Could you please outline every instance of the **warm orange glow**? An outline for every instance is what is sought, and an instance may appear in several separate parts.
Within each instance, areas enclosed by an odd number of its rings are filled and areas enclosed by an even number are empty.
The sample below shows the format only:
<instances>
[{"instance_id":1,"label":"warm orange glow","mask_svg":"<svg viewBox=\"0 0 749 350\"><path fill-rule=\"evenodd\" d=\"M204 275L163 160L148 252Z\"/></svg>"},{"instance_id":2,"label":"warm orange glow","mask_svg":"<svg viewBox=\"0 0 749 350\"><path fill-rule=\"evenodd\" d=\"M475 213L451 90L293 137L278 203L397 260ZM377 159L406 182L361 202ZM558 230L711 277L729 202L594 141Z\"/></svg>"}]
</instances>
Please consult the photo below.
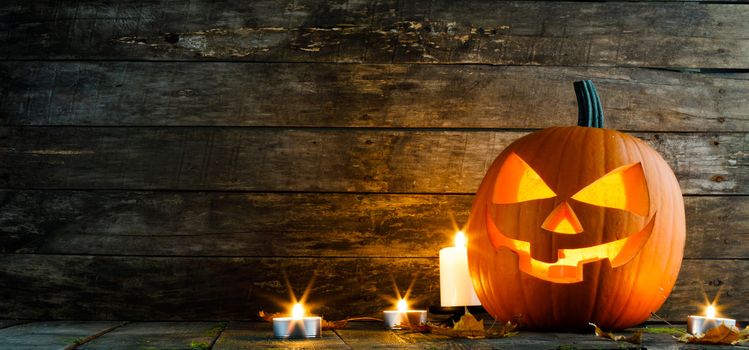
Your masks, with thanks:
<instances>
[{"instance_id":1,"label":"warm orange glow","mask_svg":"<svg viewBox=\"0 0 749 350\"><path fill-rule=\"evenodd\" d=\"M532 258L530 251L530 243L523 241L509 238L500 232L491 217L487 215L487 227L490 239L496 250L504 247L509 249L517 254L519 269L524 272L538 278L555 283L575 283L583 280L583 265L591 262L608 259L614 268L624 265L636 256L650 236L655 222L655 217L651 218L648 224L639 232L622 239L589 247L570 249L558 249L557 254L558 260L552 264Z\"/></svg>"},{"instance_id":2,"label":"warm orange glow","mask_svg":"<svg viewBox=\"0 0 749 350\"><path fill-rule=\"evenodd\" d=\"M575 234L583 232L583 228L574 212L566 201L559 204L547 217L542 225L543 228L549 231L564 234Z\"/></svg>"},{"instance_id":3,"label":"warm orange glow","mask_svg":"<svg viewBox=\"0 0 749 350\"><path fill-rule=\"evenodd\" d=\"M709 305L706 309L706 317L709 318L715 318L716 316L716 310L714 306L713 305Z\"/></svg>"},{"instance_id":4,"label":"warm orange glow","mask_svg":"<svg viewBox=\"0 0 749 350\"><path fill-rule=\"evenodd\" d=\"M463 231L458 231L455 236L454 241L455 247L465 247L466 245L466 237Z\"/></svg>"},{"instance_id":5,"label":"warm orange glow","mask_svg":"<svg viewBox=\"0 0 749 350\"><path fill-rule=\"evenodd\" d=\"M500 169L496 181L493 196L493 202L499 204L508 204L555 197L556 195L543 180L527 163L514 153L511 153L505 160Z\"/></svg>"},{"instance_id":6,"label":"warm orange glow","mask_svg":"<svg viewBox=\"0 0 749 350\"><path fill-rule=\"evenodd\" d=\"M303 317L304 315L304 309L302 304L300 303L295 303L292 308L292 318L297 319L299 319Z\"/></svg>"},{"instance_id":7,"label":"warm orange glow","mask_svg":"<svg viewBox=\"0 0 749 350\"><path fill-rule=\"evenodd\" d=\"M397 303L397 310L400 312L406 312L408 309L408 307L407 303L405 299L400 299Z\"/></svg>"},{"instance_id":8,"label":"warm orange glow","mask_svg":"<svg viewBox=\"0 0 749 350\"><path fill-rule=\"evenodd\" d=\"M627 210L642 216L648 215L649 209L649 194L642 167L640 163L636 163L619 167L610 172L584 188L571 197L578 201L594 205L611 208Z\"/></svg>"}]
</instances>

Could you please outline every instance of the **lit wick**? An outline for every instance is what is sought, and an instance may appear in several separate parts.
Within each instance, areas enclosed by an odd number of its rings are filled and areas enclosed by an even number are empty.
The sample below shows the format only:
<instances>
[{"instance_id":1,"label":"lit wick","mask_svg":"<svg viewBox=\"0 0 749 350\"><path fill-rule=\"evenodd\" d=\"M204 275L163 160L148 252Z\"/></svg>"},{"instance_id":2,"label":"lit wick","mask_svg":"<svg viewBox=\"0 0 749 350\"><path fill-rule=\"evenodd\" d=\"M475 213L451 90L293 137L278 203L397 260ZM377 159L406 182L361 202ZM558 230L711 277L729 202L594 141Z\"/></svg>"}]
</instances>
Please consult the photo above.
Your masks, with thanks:
<instances>
[{"instance_id":1,"label":"lit wick","mask_svg":"<svg viewBox=\"0 0 749 350\"><path fill-rule=\"evenodd\" d=\"M466 239L465 235L463 231L457 231L454 240L455 247L457 247L461 248L466 246Z\"/></svg>"},{"instance_id":2,"label":"lit wick","mask_svg":"<svg viewBox=\"0 0 749 350\"><path fill-rule=\"evenodd\" d=\"M406 299L400 299L397 303L397 310L401 313L405 313L408 309L407 302L404 300Z\"/></svg>"},{"instance_id":3,"label":"lit wick","mask_svg":"<svg viewBox=\"0 0 749 350\"><path fill-rule=\"evenodd\" d=\"M416 326L425 324L427 320L427 310L409 310L407 301L403 298L397 301L396 306L396 310L384 310L384 320L385 326L389 329L401 329L405 327Z\"/></svg>"},{"instance_id":4,"label":"lit wick","mask_svg":"<svg viewBox=\"0 0 749 350\"><path fill-rule=\"evenodd\" d=\"M301 303L297 303L293 305L292 310L292 318L295 319L301 319L304 315L304 309Z\"/></svg>"},{"instance_id":5,"label":"lit wick","mask_svg":"<svg viewBox=\"0 0 749 350\"><path fill-rule=\"evenodd\" d=\"M709 305L706 310L706 317L709 318L715 318L716 314L716 311L714 306L713 305Z\"/></svg>"},{"instance_id":6,"label":"lit wick","mask_svg":"<svg viewBox=\"0 0 749 350\"><path fill-rule=\"evenodd\" d=\"M687 329L688 333L695 335L707 333L710 329L716 328L722 325L730 328L735 326L735 319L721 318L716 317L717 312L715 306L709 303L705 310L705 316L688 316Z\"/></svg>"},{"instance_id":7,"label":"lit wick","mask_svg":"<svg viewBox=\"0 0 749 350\"><path fill-rule=\"evenodd\" d=\"M273 322L274 336L277 338L316 338L321 337L321 317L304 317L305 311L302 303L297 302L292 306L291 313L291 317L277 317L273 318Z\"/></svg>"},{"instance_id":8,"label":"lit wick","mask_svg":"<svg viewBox=\"0 0 749 350\"><path fill-rule=\"evenodd\" d=\"M454 246L444 248L439 251L440 275L440 305L443 307L460 307L482 305L475 292L468 267L468 255L466 234L462 231L457 231L454 237Z\"/></svg>"}]
</instances>

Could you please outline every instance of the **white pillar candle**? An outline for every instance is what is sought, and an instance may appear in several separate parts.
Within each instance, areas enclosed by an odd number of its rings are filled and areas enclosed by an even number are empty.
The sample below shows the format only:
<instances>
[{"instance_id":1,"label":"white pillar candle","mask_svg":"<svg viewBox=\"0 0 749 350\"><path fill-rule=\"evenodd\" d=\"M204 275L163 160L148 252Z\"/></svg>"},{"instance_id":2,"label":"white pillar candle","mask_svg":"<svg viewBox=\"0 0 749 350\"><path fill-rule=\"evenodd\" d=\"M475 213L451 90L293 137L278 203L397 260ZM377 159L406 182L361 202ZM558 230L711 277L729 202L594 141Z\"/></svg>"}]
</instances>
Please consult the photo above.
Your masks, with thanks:
<instances>
[{"instance_id":1,"label":"white pillar candle","mask_svg":"<svg viewBox=\"0 0 749 350\"><path fill-rule=\"evenodd\" d=\"M687 329L688 333L693 335L704 334L711 329L719 327L721 324L727 327L735 327L736 319L720 318L715 317L716 312L714 306L711 305L706 308L706 316L688 316Z\"/></svg>"},{"instance_id":2,"label":"white pillar candle","mask_svg":"<svg viewBox=\"0 0 749 350\"><path fill-rule=\"evenodd\" d=\"M458 231L455 238L455 246L441 249L439 253L440 261L440 286L441 306L445 307L481 305L473 287L468 268L467 250L464 232Z\"/></svg>"},{"instance_id":3,"label":"white pillar candle","mask_svg":"<svg viewBox=\"0 0 749 350\"><path fill-rule=\"evenodd\" d=\"M274 336L277 338L289 339L310 338L316 338L321 337L321 317L305 317L303 305L297 302L292 309L292 317L277 317L273 318L273 324Z\"/></svg>"},{"instance_id":4,"label":"white pillar candle","mask_svg":"<svg viewBox=\"0 0 749 350\"><path fill-rule=\"evenodd\" d=\"M397 304L397 310L384 310L384 324L387 329L400 329L404 326L417 326L426 324L427 320L427 310L409 310L405 299L400 299Z\"/></svg>"}]
</instances>

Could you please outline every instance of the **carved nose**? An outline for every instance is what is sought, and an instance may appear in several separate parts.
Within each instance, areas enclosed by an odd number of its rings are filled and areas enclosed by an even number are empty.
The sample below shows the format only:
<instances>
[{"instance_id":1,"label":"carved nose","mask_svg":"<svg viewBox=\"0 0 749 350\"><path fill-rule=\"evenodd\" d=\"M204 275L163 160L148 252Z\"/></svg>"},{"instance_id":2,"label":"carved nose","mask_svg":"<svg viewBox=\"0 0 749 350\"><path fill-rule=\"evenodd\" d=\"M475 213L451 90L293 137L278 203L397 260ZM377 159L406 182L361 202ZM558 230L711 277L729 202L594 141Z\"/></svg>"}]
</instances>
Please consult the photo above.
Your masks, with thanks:
<instances>
[{"instance_id":1,"label":"carved nose","mask_svg":"<svg viewBox=\"0 0 749 350\"><path fill-rule=\"evenodd\" d=\"M583 232L582 227L577 217L572 209L566 201L564 201L557 206L547 217L543 223L542 228L556 233L567 234L575 234Z\"/></svg>"}]
</instances>

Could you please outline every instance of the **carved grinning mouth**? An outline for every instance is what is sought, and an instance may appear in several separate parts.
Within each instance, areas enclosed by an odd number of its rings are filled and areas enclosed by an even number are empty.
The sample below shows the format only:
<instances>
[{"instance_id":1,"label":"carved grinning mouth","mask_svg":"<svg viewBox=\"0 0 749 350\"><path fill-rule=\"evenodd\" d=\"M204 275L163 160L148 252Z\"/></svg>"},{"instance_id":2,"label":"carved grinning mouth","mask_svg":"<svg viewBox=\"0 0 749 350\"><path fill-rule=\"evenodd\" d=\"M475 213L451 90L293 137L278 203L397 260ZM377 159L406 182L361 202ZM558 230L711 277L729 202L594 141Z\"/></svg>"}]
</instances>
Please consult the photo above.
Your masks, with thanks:
<instances>
[{"instance_id":1,"label":"carved grinning mouth","mask_svg":"<svg viewBox=\"0 0 749 350\"><path fill-rule=\"evenodd\" d=\"M532 258L530 253L531 243L510 238L501 233L490 216L487 216L488 235L495 249L506 248L518 255L518 264L521 271L540 279L557 283L574 283L583 281L583 266L588 263L608 259L613 269L614 268L624 265L636 256L650 237L654 226L655 213L642 230L625 238L610 242L588 247L571 249L557 249L557 262L549 263Z\"/></svg>"}]
</instances>

